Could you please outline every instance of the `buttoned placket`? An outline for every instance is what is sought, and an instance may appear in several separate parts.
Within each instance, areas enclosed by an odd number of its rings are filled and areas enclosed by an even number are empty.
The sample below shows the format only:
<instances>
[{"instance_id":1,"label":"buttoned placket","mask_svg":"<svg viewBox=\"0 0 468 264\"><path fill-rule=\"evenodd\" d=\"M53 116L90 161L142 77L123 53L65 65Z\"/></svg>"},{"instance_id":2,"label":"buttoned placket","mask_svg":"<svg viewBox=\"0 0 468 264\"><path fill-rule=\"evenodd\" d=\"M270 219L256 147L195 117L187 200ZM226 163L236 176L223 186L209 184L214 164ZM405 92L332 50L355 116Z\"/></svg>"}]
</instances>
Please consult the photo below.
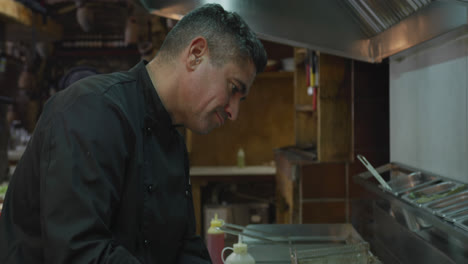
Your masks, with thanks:
<instances>
[{"instance_id":1,"label":"buttoned placket","mask_svg":"<svg viewBox=\"0 0 468 264\"><path fill-rule=\"evenodd\" d=\"M144 151L143 163L144 171L148 171L149 169L150 164L149 157L149 145L148 143L153 135L153 130L151 126L150 127L150 122L145 121L144 132L146 144L143 145ZM148 196L152 195L155 185L146 179L145 178L144 183L146 186L146 190L148 194ZM143 244L145 248L148 248L150 241L146 236L145 238L145 234L147 234L145 219L143 219L144 223L143 227L142 234L144 234L143 239ZM147 177L146 173L145 173L145 177Z\"/></svg>"},{"instance_id":2,"label":"buttoned placket","mask_svg":"<svg viewBox=\"0 0 468 264\"><path fill-rule=\"evenodd\" d=\"M184 153L184 165L185 183L185 194L186 198L190 200L191 196L191 185L189 171L189 165L188 154L186 151L186 147L183 141L181 141L182 152Z\"/></svg>"},{"instance_id":3,"label":"buttoned placket","mask_svg":"<svg viewBox=\"0 0 468 264\"><path fill-rule=\"evenodd\" d=\"M171 127L171 132L173 137L175 138L179 138L179 148L183 148L181 150L182 153L184 153L184 161L183 159L184 164L185 186L185 197L188 199L190 199L191 195L191 189L190 180L188 172L188 157L186 152L185 145L182 138L178 133L175 127Z\"/></svg>"},{"instance_id":4,"label":"buttoned placket","mask_svg":"<svg viewBox=\"0 0 468 264\"><path fill-rule=\"evenodd\" d=\"M147 187L148 194L149 192L151 194L153 191L153 184L149 184Z\"/></svg>"}]
</instances>

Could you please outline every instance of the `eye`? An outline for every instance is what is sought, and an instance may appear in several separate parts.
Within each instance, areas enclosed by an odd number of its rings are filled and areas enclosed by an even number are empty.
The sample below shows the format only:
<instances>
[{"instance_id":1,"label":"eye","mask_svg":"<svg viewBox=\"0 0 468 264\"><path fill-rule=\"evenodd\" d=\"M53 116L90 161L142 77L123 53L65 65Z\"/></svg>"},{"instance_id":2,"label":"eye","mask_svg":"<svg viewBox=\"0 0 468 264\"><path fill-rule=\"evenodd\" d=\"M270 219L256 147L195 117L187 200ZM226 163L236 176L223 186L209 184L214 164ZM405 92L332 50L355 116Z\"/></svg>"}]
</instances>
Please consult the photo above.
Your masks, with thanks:
<instances>
[{"instance_id":1,"label":"eye","mask_svg":"<svg viewBox=\"0 0 468 264\"><path fill-rule=\"evenodd\" d=\"M232 88L232 94L235 95L235 94L240 92L239 88L233 83L231 84Z\"/></svg>"}]
</instances>

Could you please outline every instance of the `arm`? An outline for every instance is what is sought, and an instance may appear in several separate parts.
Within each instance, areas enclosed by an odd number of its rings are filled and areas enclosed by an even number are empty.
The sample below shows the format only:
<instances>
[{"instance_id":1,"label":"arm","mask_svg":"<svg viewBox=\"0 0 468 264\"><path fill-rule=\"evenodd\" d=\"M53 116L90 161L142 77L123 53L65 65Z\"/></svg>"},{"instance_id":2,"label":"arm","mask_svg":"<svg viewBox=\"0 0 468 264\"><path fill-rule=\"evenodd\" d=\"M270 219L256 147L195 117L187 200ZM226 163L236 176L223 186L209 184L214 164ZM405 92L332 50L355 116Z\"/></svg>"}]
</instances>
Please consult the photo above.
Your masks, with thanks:
<instances>
[{"instance_id":1,"label":"arm","mask_svg":"<svg viewBox=\"0 0 468 264\"><path fill-rule=\"evenodd\" d=\"M49 137L43 149L43 159L47 161L41 166L41 216L45 263L139 263L137 259L128 251L114 241L110 228L114 216L114 212L120 201L120 194L124 177L126 160L130 154L128 147L133 138L130 134L129 127L120 111L101 96L91 96L87 95L79 97L62 111L54 114L52 125L49 129Z\"/></svg>"}]
</instances>

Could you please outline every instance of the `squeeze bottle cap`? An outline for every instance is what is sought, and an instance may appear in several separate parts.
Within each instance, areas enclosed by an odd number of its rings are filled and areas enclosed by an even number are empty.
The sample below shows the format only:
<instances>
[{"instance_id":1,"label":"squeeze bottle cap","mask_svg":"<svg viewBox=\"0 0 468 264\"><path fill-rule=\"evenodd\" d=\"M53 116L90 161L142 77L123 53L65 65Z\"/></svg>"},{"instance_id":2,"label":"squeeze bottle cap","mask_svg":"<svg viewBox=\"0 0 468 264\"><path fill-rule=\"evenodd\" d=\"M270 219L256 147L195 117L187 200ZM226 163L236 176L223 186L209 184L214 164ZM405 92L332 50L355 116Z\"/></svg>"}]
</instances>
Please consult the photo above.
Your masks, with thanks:
<instances>
[{"instance_id":1,"label":"squeeze bottle cap","mask_svg":"<svg viewBox=\"0 0 468 264\"><path fill-rule=\"evenodd\" d=\"M243 236L239 235L238 243L236 243L233 245L233 249L234 253L239 254L246 254L247 252L247 244L243 243L242 241L242 237Z\"/></svg>"},{"instance_id":2,"label":"squeeze bottle cap","mask_svg":"<svg viewBox=\"0 0 468 264\"><path fill-rule=\"evenodd\" d=\"M219 219L218 220L218 216L216 212L215 215L213 219L212 219L210 223L210 227L221 227L223 223L223 221Z\"/></svg>"}]
</instances>

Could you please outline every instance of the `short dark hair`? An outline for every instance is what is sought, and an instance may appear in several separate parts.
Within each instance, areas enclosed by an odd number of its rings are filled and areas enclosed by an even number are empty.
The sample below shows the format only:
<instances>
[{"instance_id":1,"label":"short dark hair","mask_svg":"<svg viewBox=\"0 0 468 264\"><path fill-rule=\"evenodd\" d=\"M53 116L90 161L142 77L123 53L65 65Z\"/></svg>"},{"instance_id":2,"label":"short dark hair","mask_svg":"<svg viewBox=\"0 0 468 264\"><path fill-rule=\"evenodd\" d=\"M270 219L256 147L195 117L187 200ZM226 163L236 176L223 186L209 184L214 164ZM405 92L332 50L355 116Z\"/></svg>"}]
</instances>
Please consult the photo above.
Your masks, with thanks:
<instances>
[{"instance_id":1,"label":"short dark hair","mask_svg":"<svg viewBox=\"0 0 468 264\"><path fill-rule=\"evenodd\" d=\"M241 62L247 59L251 59L255 66L257 73L262 72L266 66L267 56L263 45L246 23L237 13L224 10L222 6L218 4L206 4L190 12L182 18L168 34L165 39L158 54L164 58L173 59L185 48L189 45L191 40L198 36L204 37L207 41L210 54L210 58L213 64L221 66L230 60Z\"/></svg>"}]
</instances>

